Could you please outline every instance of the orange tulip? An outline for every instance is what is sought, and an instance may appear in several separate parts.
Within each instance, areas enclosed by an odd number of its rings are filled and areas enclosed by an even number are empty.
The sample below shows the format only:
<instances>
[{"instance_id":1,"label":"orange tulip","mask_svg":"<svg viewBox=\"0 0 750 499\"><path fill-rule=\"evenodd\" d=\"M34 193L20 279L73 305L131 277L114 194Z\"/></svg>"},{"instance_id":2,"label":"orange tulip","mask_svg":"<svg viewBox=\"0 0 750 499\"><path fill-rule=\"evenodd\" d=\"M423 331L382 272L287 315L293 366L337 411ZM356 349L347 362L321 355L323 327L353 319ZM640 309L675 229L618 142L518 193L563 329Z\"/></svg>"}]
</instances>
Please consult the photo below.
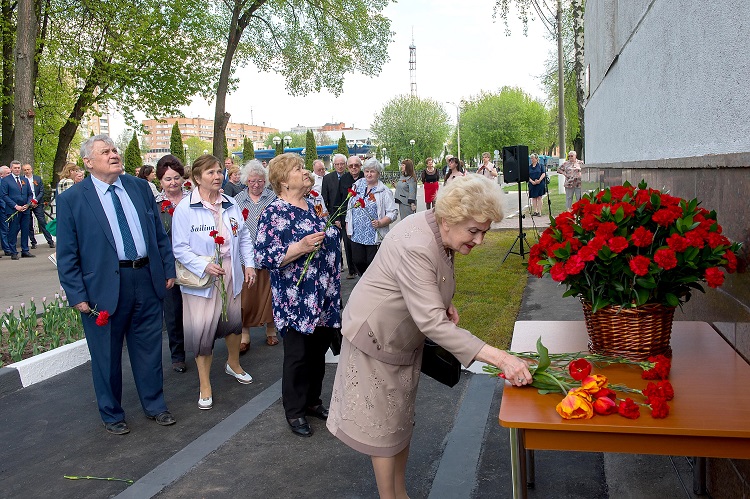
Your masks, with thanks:
<instances>
[{"instance_id":1,"label":"orange tulip","mask_svg":"<svg viewBox=\"0 0 750 499\"><path fill-rule=\"evenodd\" d=\"M591 396L579 389L575 389L570 391L562 401L556 406L556 410L563 419L590 419L594 414L593 406L591 402Z\"/></svg>"},{"instance_id":2,"label":"orange tulip","mask_svg":"<svg viewBox=\"0 0 750 499\"><path fill-rule=\"evenodd\" d=\"M607 378L603 375L599 374L594 374L588 376L581 381L581 387L587 392L591 394L597 393L600 389L606 387L608 382Z\"/></svg>"}]
</instances>

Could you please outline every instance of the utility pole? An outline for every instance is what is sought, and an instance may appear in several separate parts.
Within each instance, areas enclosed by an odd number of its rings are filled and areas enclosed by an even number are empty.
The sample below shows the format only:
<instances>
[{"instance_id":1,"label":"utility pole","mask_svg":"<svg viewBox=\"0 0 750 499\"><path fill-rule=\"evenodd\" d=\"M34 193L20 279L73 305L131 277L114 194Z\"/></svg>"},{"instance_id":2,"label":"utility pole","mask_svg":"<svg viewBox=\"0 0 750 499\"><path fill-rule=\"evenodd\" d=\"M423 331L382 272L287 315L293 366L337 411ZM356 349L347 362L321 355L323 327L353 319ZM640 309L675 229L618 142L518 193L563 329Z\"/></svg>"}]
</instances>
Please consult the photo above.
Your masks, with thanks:
<instances>
[{"instance_id":1,"label":"utility pole","mask_svg":"<svg viewBox=\"0 0 750 499\"><path fill-rule=\"evenodd\" d=\"M562 0L557 0L557 31L558 53L558 119L559 157L561 161L566 157L565 126L564 91L563 51L562 26Z\"/></svg>"}]
</instances>

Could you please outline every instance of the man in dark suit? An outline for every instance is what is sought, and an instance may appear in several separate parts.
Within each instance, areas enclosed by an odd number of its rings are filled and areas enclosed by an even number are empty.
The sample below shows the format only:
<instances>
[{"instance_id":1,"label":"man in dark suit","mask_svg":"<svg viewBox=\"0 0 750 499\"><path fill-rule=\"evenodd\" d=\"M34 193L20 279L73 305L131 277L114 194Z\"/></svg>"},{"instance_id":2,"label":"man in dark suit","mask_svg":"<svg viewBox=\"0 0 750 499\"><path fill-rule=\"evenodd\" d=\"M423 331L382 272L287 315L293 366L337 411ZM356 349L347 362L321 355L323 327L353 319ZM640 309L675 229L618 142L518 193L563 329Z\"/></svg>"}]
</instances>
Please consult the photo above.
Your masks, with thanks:
<instances>
[{"instance_id":1,"label":"man in dark suit","mask_svg":"<svg viewBox=\"0 0 750 499\"><path fill-rule=\"evenodd\" d=\"M33 219L36 217L40 231L46 240L50 248L54 248L55 245L51 235L46 228L46 217L44 209L44 187L41 177L33 174L33 167L29 164L23 164L22 169L24 176L31 187L33 199L37 204L30 207L29 226L29 237L31 244L31 249L35 249L37 244L33 227Z\"/></svg>"},{"instance_id":2,"label":"man in dark suit","mask_svg":"<svg viewBox=\"0 0 750 499\"><path fill-rule=\"evenodd\" d=\"M4 198L0 194L0 242L3 251L6 256L12 256L8 242L8 223L6 220L5 211L5 205ZM10 175L11 171L7 165L2 165L0 168L0 183L4 177Z\"/></svg>"},{"instance_id":3,"label":"man in dark suit","mask_svg":"<svg viewBox=\"0 0 750 499\"><path fill-rule=\"evenodd\" d=\"M99 411L107 431L114 434L124 434L129 432L121 402L122 392L122 343L126 340L137 391L146 416L163 426L174 424L176 420L168 410L163 396L162 340L163 299L166 291L174 285L175 265L170 242L163 228L153 195L146 181L123 173L122 162L112 139L104 134L88 138L81 147L81 155L91 175L63 192L57 199L58 248L57 252L58 274L70 304L80 311L92 362L92 375ZM109 315L109 323L102 325L102 315L106 311Z\"/></svg>"},{"instance_id":4,"label":"man in dark suit","mask_svg":"<svg viewBox=\"0 0 750 499\"><path fill-rule=\"evenodd\" d=\"M28 239L30 213L28 211L33 199L30 187L26 179L21 176L21 162L14 160L11 164L11 174L0 181L0 194L3 198L5 206L5 219L13 215L9 222L8 237L8 246L13 260L19 260L16 244L19 232L21 233L21 257L35 257L29 252Z\"/></svg>"},{"instance_id":5,"label":"man in dark suit","mask_svg":"<svg viewBox=\"0 0 750 499\"><path fill-rule=\"evenodd\" d=\"M342 175L339 185L339 193L342 200L345 199L348 191L353 185L356 180L365 177L361 169L362 165L361 159L355 155L348 158L347 163L347 167L349 171ZM344 226L343 233L344 247L347 260L348 272L347 279L354 279L357 275L355 267L351 262L351 241L347 233L346 225L345 221L341 221Z\"/></svg>"},{"instance_id":6,"label":"man in dark suit","mask_svg":"<svg viewBox=\"0 0 750 499\"><path fill-rule=\"evenodd\" d=\"M340 187L341 179L346 173L347 157L342 154L335 154L332 159L334 171L325 175L322 180L321 193L327 212L332 216L339 207L345 198L346 194L342 195ZM347 237L344 233L345 215L341 215L333 222L340 230L339 237L344 238L346 250ZM355 271L350 259L350 252L346 253L347 261L347 267L351 269L350 274Z\"/></svg>"}]
</instances>

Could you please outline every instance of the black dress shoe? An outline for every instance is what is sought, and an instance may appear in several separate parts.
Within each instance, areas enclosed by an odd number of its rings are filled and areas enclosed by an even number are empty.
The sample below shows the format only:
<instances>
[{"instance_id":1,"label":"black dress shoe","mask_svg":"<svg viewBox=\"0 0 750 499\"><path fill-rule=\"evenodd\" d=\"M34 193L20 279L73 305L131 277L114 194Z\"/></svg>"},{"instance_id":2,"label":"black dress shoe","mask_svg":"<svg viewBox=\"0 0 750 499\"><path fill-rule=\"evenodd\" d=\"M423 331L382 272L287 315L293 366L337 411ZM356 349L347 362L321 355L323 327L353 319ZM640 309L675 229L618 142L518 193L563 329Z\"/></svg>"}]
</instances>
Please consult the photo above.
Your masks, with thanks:
<instances>
[{"instance_id":1,"label":"black dress shoe","mask_svg":"<svg viewBox=\"0 0 750 499\"><path fill-rule=\"evenodd\" d=\"M16 253L14 254L12 254L11 257L12 260L19 260L20 256Z\"/></svg>"},{"instance_id":2,"label":"black dress shoe","mask_svg":"<svg viewBox=\"0 0 750 499\"><path fill-rule=\"evenodd\" d=\"M55 243L52 241L48 242L49 248L55 248Z\"/></svg>"},{"instance_id":3,"label":"black dress shoe","mask_svg":"<svg viewBox=\"0 0 750 499\"><path fill-rule=\"evenodd\" d=\"M157 424L163 426L167 426L175 424L176 420L172 414L168 410L153 416L148 416L147 415L148 419L155 420Z\"/></svg>"},{"instance_id":4,"label":"black dress shoe","mask_svg":"<svg viewBox=\"0 0 750 499\"><path fill-rule=\"evenodd\" d=\"M12 256L13 254L13 253L6 251L4 251L4 256Z\"/></svg>"},{"instance_id":5,"label":"black dress shoe","mask_svg":"<svg viewBox=\"0 0 750 499\"><path fill-rule=\"evenodd\" d=\"M21 257L26 258L33 258L36 256L28 252L22 252Z\"/></svg>"},{"instance_id":6,"label":"black dress shoe","mask_svg":"<svg viewBox=\"0 0 750 499\"><path fill-rule=\"evenodd\" d=\"M327 408L321 404L315 407L308 407L306 410L306 414L310 416L318 418L322 420L327 420L329 413Z\"/></svg>"},{"instance_id":7,"label":"black dress shoe","mask_svg":"<svg viewBox=\"0 0 750 499\"><path fill-rule=\"evenodd\" d=\"M111 434L118 435L122 435L126 434L130 432L130 430L125 420L117 422L111 423L104 423L105 430Z\"/></svg>"},{"instance_id":8,"label":"black dress shoe","mask_svg":"<svg viewBox=\"0 0 750 499\"><path fill-rule=\"evenodd\" d=\"M34 244L31 244L31 249L35 249L37 248L37 244L36 243L32 243Z\"/></svg>"},{"instance_id":9,"label":"black dress shoe","mask_svg":"<svg viewBox=\"0 0 750 499\"><path fill-rule=\"evenodd\" d=\"M306 418L302 417L297 419L287 419L293 433L300 436L305 437L312 437L313 432Z\"/></svg>"},{"instance_id":10,"label":"black dress shoe","mask_svg":"<svg viewBox=\"0 0 750 499\"><path fill-rule=\"evenodd\" d=\"M179 373L183 373L186 372L186 364L183 360L182 362L173 362L172 365L173 370Z\"/></svg>"}]
</instances>

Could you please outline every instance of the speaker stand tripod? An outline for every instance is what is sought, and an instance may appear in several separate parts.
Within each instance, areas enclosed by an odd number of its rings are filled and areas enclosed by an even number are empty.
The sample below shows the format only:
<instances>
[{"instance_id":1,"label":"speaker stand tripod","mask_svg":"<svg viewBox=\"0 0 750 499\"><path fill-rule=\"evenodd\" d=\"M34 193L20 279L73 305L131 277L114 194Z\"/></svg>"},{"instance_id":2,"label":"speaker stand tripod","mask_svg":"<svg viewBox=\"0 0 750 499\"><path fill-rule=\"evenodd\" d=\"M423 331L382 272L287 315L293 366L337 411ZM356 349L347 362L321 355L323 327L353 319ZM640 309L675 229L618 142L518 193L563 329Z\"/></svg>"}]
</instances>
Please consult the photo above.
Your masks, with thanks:
<instances>
[{"instance_id":1,"label":"speaker stand tripod","mask_svg":"<svg viewBox=\"0 0 750 499\"><path fill-rule=\"evenodd\" d=\"M530 249L530 246L526 240L526 235L523 231L523 219L525 216L523 212L521 193L521 181L517 182L518 188L519 223L519 232L510 248L503 259L503 264L511 253L519 255L523 260L525 257L524 242ZM513 251L513 250L517 243L519 243L519 252Z\"/></svg>"}]
</instances>

